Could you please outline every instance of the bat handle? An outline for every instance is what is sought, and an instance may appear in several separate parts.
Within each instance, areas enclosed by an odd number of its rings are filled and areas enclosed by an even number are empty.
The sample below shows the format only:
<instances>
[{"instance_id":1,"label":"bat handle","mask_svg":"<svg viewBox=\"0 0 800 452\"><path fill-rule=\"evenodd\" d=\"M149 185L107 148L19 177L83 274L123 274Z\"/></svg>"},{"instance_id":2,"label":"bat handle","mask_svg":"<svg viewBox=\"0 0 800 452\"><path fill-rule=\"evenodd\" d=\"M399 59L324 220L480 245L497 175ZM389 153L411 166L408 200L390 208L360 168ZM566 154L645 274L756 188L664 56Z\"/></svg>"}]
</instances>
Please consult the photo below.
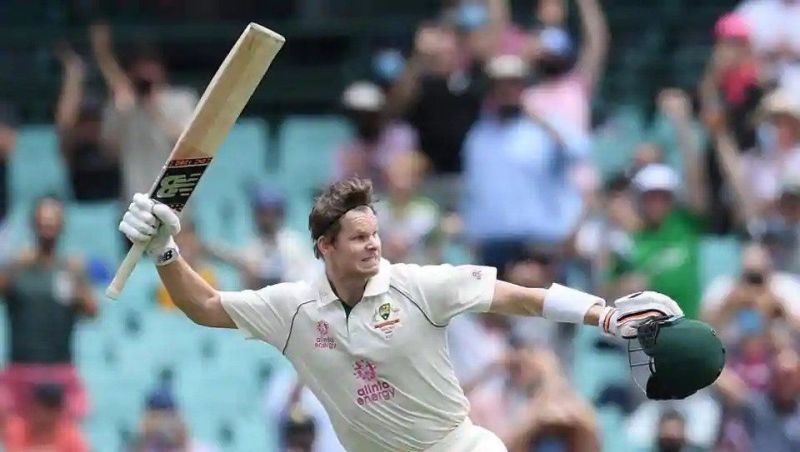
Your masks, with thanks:
<instances>
[{"instance_id":1,"label":"bat handle","mask_svg":"<svg viewBox=\"0 0 800 452\"><path fill-rule=\"evenodd\" d=\"M146 242L135 242L130 249L122 262L118 268L114 278L106 289L105 293L107 297L116 300L120 295L128 279L145 250L148 243Z\"/></svg>"}]
</instances>

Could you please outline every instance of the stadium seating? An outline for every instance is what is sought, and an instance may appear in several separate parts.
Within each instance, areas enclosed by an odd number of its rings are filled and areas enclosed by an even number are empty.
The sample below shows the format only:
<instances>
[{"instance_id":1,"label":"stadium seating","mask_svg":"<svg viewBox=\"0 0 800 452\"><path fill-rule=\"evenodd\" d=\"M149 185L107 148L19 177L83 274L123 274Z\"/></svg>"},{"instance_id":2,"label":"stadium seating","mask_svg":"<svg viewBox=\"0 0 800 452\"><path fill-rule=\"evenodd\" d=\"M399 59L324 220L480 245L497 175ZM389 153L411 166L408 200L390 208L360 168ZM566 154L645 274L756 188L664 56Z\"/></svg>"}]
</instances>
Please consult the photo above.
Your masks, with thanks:
<instances>
[{"instance_id":1,"label":"stadium seating","mask_svg":"<svg viewBox=\"0 0 800 452\"><path fill-rule=\"evenodd\" d=\"M289 226L301 231L307 229L307 218L315 191L326 181L331 170L336 146L348 136L349 131L348 124L338 117L295 116L286 118L279 132L279 160L277 181L286 192L289 198L289 207L287 222Z\"/></svg>"}]
</instances>

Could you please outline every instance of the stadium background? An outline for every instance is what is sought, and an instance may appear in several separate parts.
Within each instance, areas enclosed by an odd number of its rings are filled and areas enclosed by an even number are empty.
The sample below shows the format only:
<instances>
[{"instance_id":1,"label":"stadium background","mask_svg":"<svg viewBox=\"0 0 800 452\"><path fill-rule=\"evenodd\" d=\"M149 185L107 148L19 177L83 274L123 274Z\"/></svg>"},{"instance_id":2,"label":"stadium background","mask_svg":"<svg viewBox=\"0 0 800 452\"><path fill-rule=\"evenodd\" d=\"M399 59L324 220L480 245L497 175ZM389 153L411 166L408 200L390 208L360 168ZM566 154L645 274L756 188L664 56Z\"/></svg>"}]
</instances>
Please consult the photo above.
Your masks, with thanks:
<instances>
[{"instance_id":1,"label":"stadium background","mask_svg":"<svg viewBox=\"0 0 800 452\"><path fill-rule=\"evenodd\" d=\"M0 0L0 145L6 210L0 213L0 255L8 266L36 242L30 217L40 197L53 194L65 202L65 224L58 252L79 258L99 301L99 315L75 323L71 357L88 395L88 413L72 419L95 451L136 450L146 418L174 433L168 419L185 419L189 438L221 451L277 451L288 422L301 430L311 413L275 394L280 378L283 395L297 396L284 377L289 364L271 347L243 341L237 332L198 328L169 306L151 265L140 264L118 303L103 299L102 291L127 247L116 228L127 197L107 195L99 200L78 199L70 173L74 167L56 120L70 70L83 88L83 104L94 104L96 113L115 101L99 63L92 30L109 30L113 52L123 65L139 52L155 50L166 67L170 86L187 87L199 95L247 21L258 22L283 34L288 40L200 185L188 212L198 234L184 233L183 245L219 288L234 290L253 284L259 273L232 257L251 245L258 235L257 214L284 205L285 225L305 238L307 214L315 192L337 173L339 152L361 153L354 111L378 109L390 112L394 122L380 127L413 130L415 123L406 110L389 111L396 88L419 49L420 29L455 29L458 41L494 22L493 7L507 7L508 17L499 28L510 38L482 54L467 44L458 51L469 67L482 69L493 55L514 53L531 63L530 87L545 79L536 67L540 54L525 47L529 40L557 49L562 41L544 42L542 30L559 30L576 55L588 47L601 48L594 87L587 90L588 123L569 125L590 142L575 186L586 206L563 237L536 240L526 252L490 254L470 233L469 220L460 216L459 191L468 178L502 177L446 171L429 165L423 176L417 157L378 165L381 172L396 165L399 180L412 180L414 207L397 221L417 234L388 250L400 259L430 263L501 262L507 275L521 283L542 284L555 279L612 297L647 272L615 246L620 240L635 247L639 232L615 215L626 208L637 210L635 175L653 162L663 162L685 180L688 176L682 132L690 130L704 166L701 184L709 192L703 232L654 238L688 244L698 260L687 263L710 307L689 308L718 327L728 342L731 364L723 382L684 403L651 405L632 390L622 346L585 327L576 331L537 323L505 323L489 317L471 317L455 330L451 352L474 403L485 417L495 409L507 423L527 423L527 413L546 406L575 404L585 409L572 424L583 426L529 450L571 450L564 444L584 434L597 439L605 451L660 450L682 437L698 450L752 450L767 443L771 450L796 450L798 409L776 410L774 431L740 413L770 411L748 399L780 390L797 400L800 388L786 384L799 374L796 353L798 299L796 243L788 203L796 200L800 123L795 66L800 54L797 37L763 43L764 28L786 30L784 21L800 21L800 8L790 1L661 0L567 1L338 1L42 1ZM537 369L531 379L564 378L570 388L561 399L532 392L523 408L487 403L513 393L513 382L494 390L492 384L514 379L518 364ZM760 124L777 124L777 116L788 120L789 150L765 138ZM709 71L712 97L702 96L705 70L724 58L725 46L738 49L729 73ZM2 310L0 349L8 374L10 317ZM740 260L763 271L756 290L746 284ZM378 171L380 192L388 204L400 191ZM3 393L3 423L15 421L14 395ZM401 237L389 211L381 227ZM741 193L758 193L760 198L742 209ZM369 81L358 94L343 95L355 81ZM588 33L581 14L593 14L594 34ZM726 171L725 159L731 155L738 170ZM275 256L254 256L261 266L289 264L262 264ZM750 177L747 161L764 171ZM207 450L197 444L174 450ZM325 441L318 422L317 447Z\"/></svg>"}]
</instances>

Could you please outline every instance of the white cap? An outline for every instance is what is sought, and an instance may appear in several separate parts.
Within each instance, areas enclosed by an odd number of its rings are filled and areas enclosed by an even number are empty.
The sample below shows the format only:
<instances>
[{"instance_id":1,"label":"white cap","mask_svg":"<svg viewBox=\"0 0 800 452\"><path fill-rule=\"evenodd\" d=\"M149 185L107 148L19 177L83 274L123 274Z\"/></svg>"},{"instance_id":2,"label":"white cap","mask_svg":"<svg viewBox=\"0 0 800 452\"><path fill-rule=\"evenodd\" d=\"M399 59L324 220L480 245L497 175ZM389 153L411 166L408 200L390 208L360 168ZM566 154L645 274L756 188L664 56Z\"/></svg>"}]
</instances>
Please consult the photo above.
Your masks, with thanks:
<instances>
[{"instance_id":1,"label":"white cap","mask_svg":"<svg viewBox=\"0 0 800 452\"><path fill-rule=\"evenodd\" d=\"M385 96L378 86L370 82L363 81L359 81L353 83L346 88L342 96L342 102L345 107L353 110L377 112L381 110L385 103Z\"/></svg>"},{"instance_id":2,"label":"white cap","mask_svg":"<svg viewBox=\"0 0 800 452\"><path fill-rule=\"evenodd\" d=\"M528 66L522 58L516 55L502 55L491 58L485 67L485 71L488 77L494 79L524 78L528 76L529 72Z\"/></svg>"},{"instance_id":3,"label":"white cap","mask_svg":"<svg viewBox=\"0 0 800 452\"><path fill-rule=\"evenodd\" d=\"M646 166L637 172L633 179L633 184L636 189L641 192L660 190L672 192L676 191L680 183L678 175L672 168L667 165L659 163L655 163Z\"/></svg>"},{"instance_id":4,"label":"white cap","mask_svg":"<svg viewBox=\"0 0 800 452\"><path fill-rule=\"evenodd\" d=\"M759 107L760 119L763 120L767 119L768 115L786 114L795 118L800 119L800 104L788 90L784 89L776 89L763 99Z\"/></svg>"}]
</instances>

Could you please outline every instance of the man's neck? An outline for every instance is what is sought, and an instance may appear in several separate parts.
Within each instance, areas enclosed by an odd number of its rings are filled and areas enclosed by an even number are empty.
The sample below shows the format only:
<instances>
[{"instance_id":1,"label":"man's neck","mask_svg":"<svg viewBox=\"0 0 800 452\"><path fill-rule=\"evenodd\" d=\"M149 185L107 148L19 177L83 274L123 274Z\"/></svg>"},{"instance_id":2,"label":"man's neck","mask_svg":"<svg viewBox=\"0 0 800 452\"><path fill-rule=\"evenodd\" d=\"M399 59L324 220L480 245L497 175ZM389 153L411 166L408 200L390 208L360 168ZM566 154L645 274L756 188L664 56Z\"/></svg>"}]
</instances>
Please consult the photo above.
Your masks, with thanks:
<instances>
[{"instance_id":1,"label":"man's neck","mask_svg":"<svg viewBox=\"0 0 800 452\"><path fill-rule=\"evenodd\" d=\"M358 277L356 278L348 278L338 277L330 270L326 270L326 275L333 291L341 301L351 306L355 306L362 298L369 278Z\"/></svg>"}]
</instances>

